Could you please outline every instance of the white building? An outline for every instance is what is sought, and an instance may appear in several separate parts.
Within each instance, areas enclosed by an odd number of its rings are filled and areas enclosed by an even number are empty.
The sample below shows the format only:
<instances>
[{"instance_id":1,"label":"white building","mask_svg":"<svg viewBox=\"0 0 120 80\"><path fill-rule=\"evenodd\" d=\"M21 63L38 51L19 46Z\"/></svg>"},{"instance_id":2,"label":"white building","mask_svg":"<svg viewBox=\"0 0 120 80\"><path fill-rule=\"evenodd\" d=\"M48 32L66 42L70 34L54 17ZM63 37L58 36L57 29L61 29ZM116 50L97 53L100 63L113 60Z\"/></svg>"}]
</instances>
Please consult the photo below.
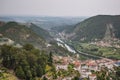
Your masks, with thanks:
<instances>
[{"instance_id":1,"label":"white building","mask_svg":"<svg viewBox=\"0 0 120 80\"><path fill-rule=\"evenodd\" d=\"M56 66L56 70L62 69L67 70L68 69L68 65L63 65L65 64L61 65L63 64L59 64L57 65Z\"/></svg>"},{"instance_id":2,"label":"white building","mask_svg":"<svg viewBox=\"0 0 120 80\"><path fill-rule=\"evenodd\" d=\"M84 78L88 78L89 76L89 75L93 74L89 71L82 71L81 73L81 77Z\"/></svg>"}]
</instances>

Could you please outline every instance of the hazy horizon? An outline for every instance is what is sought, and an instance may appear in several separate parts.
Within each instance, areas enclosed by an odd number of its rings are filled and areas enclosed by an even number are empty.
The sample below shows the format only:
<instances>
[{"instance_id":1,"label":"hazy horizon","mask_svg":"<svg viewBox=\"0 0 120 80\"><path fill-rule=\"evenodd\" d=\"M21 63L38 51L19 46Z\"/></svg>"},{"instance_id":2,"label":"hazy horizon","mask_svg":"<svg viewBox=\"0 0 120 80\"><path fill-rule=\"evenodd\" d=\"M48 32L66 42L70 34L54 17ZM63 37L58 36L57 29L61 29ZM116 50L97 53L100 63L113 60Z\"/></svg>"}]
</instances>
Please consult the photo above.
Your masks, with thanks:
<instances>
[{"instance_id":1,"label":"hazy horizon","mask_svg":"<svg viewBox=\"0 0 120 80\"><path fill-rule=\"evenodd\" d=\"M70 16L74 17L81 16L87 16L104 15L120 15L120 11L119 6L120 8L119 4L120 6L120 0L88 0L90 1L86 0L1 0L0 3L0 16L57 16L55 17L60 16Z\"/></svg>"}]
</instances>

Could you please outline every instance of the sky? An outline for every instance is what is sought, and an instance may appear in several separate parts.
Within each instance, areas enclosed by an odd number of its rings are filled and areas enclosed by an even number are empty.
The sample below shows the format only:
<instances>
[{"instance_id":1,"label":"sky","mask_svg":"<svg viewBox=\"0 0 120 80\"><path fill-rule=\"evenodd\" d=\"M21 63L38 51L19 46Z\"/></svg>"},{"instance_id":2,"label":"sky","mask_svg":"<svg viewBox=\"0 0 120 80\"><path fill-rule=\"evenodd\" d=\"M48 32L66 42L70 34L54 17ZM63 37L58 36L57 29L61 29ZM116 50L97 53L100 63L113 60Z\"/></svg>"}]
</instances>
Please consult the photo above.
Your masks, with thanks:
<instances>
[{"instance_id":1,"label":"sky","mask_svg":"<svg viewBox=\"0 0 120 80\"><path fill-rule=\"evenodd\" d=\"M120 15L120 0L0 0L0 15L3 16L86 16L103 15Z\"/></svg>"}]
</instances>

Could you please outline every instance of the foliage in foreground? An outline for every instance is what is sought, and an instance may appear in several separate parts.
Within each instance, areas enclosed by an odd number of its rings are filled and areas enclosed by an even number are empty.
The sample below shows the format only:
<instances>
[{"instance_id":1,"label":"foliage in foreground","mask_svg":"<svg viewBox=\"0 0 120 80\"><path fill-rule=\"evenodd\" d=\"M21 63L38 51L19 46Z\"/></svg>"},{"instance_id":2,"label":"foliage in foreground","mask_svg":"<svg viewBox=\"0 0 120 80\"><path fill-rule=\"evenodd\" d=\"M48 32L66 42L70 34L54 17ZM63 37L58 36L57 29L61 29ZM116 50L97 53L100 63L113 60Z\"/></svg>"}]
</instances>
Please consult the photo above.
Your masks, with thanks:
<instances>
[{"instance_id":1,"label":"foliage in foreground","mask_svg":"<svg viewBox=\"0 0 120 80\"><path fill-rule=\"evenodd\" d=\"M32 80L36 78L37 77L42 77L45 73L45 69L46 65L53 66L52 63L52 53L50 53L50 55L47 54L43 51L39 51L41 50L36 49L31 45L29 44L24 45L22 48L19 48L11 46L5 45L1 46L0 51L1 49L0 53L1 51L0 56L1 54L2 66L3 66L11 70L14 70L15 73L18 78L28 80Z\"/></svg>"}]
</instances>

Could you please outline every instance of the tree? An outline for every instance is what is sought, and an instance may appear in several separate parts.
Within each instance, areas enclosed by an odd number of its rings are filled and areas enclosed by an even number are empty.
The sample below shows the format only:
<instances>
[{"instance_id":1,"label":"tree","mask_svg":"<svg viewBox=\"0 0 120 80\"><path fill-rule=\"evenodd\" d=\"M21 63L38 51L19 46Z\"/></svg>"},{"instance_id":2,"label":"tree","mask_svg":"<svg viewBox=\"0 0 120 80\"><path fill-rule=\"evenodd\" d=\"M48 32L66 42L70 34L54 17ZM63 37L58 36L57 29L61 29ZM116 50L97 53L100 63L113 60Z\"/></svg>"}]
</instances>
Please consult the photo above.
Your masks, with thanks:
<instances>
[{"instance_id":1,"label":"tree","mask_svg":"<svg viewBox=\"0 0 120 80\"><path fill-rule=\"evenodd\" d=\"M36 66L35 65L31 68L32 76L35 77L37 76L36 70Z\"/></svg>"},{"instance_id":2,"label":"tree","mask_svg":"<svg viewBox=\"0 0 120 80\"><path fill-rule=\"evenodd\" d=\"M76 76L76 77L80 77L81 76L78 70L73 71L75 72Z\"/></svg>"},{"instance_id":3,"label":"tree","mask_svg":"<svg viewBox=\"0 0 120 80\"><path fill-rule=\"evenodd\" d=\"M19 52L21 52L19 48L13 47L11 47L10 52L10 56L11 68L14 69L16 68L18 62L17 61L17 56Z\"/></svg>"},{"instance_id":4,"label":"tree","mask_svg":"<svg viewBox=\"0 0 120 80\"><path fill-rule=\"evenodd\" d=\"M30 52L37 56L40 56L40 50L38 49L32 49Z\"/></svg>"},{"instance_id":5,"label":"tree","mask_svg":"<svg viewBox=\"0 0 120 80\"><path fill-rule=\"evenodd\" d=\"M12 46L4 45L1 47L1 56L3 60L2 61L3 66L8 67L6 68L11 68L11 57L10 50Z\"/></svg>"},{"instance_id":6,"label":"tree","mask_svg":"<svg viewBox=\"0 0 120 80\"><path fill-rule=\"evenodd\" d=\"M120 67L118 67L114 70L116 70L116 76L118 80L120 79Z\"/></svg>"},{"instance_id":7,"label":"tree","mask_svg":"<svg viewBox=\"0 0 120 80\"><path fill-rule=\"evenodd\" d=\"M79 77L75 76L72 80L79 80Z\"/></svg>"},{"instance_id":8,"label":"tree","mask_svg":"<svg viewBox=\"0 0 120 80\"><path fill-rule=\"evenodd\" d=\"M28 50L26 51L30 51L35 48L34 47L34 46L30 44L25 44L24 46L23 44L23 49Z\"/></svg>"},{"instance_id":9,"label":"tree","mask_svg":"<svg viewBox=\"0 0 120 80\"><path fill-rule=\"evenodd\" d=\"M72 72L74 71L73 66L73 64L69 64L68 67L68 69L69 75L75 74Z\"/></svg>"},{"instance_id":10,"label":"tree","mask_svg":"<svg viewBox=\"0 0 120 80\"><path fill-rule=\"evenodd\" d=\"M27 60L28 62L31 67L35 65L33 64L35 64L37 60L37 56L33 55L35 54L29 53L29 55L27 55Z\"/></svg>"},{"instance_id":11,"label":"tree","mask_svg":"<svg viewBox=\"0 0 120 80\"><path fill-rule=\"evenodd\" d=\"M43 80L48 80L44 75Z\"/></svg>"},{"instance_id":12,"label":"tree","mask_svg":"<svg viewBox=\"0 0 120 80\"><path fill-rule=\"evenodd\" d=\"M52 52L50 52L48 62L50 66L52 66L53 60L52 56L53 58Z\"/></svg>"},{"instance_id":13,"label":"tree","mask_svg":"<svg viewBox=\"0 0 120 80\"><path fill-rule=\"evenodd\" d=\"M38 77L41 77L44 73L43 68L39 65L38 64L36 71Z\"/></svg>"},{"instance_id":14,"label":"tree","mask_svg":"<svg viewBox=\"0 0 120 80\"><path fill-rule=\"evenodd\" d=\"M103 52L101 51L100 50L98 55L101 56L103 55Z\"/></svg>"},{"instance_id":15,"label":"tree","mask_svg":"<svg viewBox=\"0 0 120 80\"><path fill-rule=\"evenodd\" d=\"M54 66L52 64L53 60L52 62L52 53L49 54L49 55L44 52L45 51L41 51L37 49L36 49L31 45L29 44L27 44L22 47L24 48L18 48L13 46L7 45L5 45L1 46L0 51L1 54L0 55L2 62L2 66L6 67L6 68L14 70L17 77L21 79L29 80L33 79L32 80L36 78L34 77L41 77L46 73L45 70L46 65L49 65L51 68L52 75L56 72Z\"/></svg>"},{"instance_id":16,"label":"tree","mask_svg":"<svg viewBox=\"0 0 120 80\"><path fill-rule=\"evenodd\" d=\"M25 74L21 66L20 66L16 68L15 73L17 77L21 79L25 79Z\"/></svg>"},{"instance_id":17,"label":"tree","mask_svg":"<svg viewBox=\"0 0 120 80\"><path fill-rule=\"evenodd\" d=\"M30 70L27 70L26 73L26 80L31 80L32 78L32 74Z\"/></svg>"}]
</instances>

